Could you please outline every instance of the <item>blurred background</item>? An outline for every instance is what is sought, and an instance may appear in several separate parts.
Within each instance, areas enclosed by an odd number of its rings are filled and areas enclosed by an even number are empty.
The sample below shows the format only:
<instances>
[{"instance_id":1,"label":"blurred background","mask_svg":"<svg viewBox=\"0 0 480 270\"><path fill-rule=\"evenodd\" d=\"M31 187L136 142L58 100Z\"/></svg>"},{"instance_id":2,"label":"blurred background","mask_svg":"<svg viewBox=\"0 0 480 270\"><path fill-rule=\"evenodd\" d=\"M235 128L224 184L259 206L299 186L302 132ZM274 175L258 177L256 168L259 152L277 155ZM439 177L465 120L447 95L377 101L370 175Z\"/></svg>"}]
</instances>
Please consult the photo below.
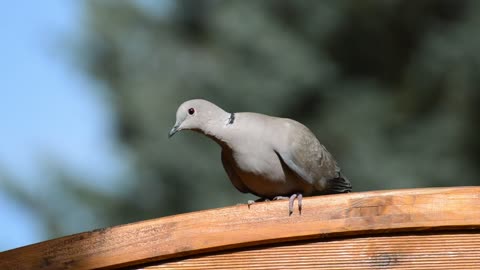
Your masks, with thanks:
<instances>
[{"instance_id":1,"label":"blurred background","mask_svg":"<svg viewBox=\"0 0 480 270\"><path fill-rule=\"evenodd\" d=\"M357 191L480 184L480 2L469 0L422 0L418 1L384 0L307 1L303 0L226 1L206 0L70 1L12 1L2 3L0 105L0 251L72 233L192 211L233 205L255 197L239 193L231 184L221 166L219 147L212 141L191 132L183 132L169 140L166 135L173 125L177 106L187 99L205 98L231 112L252 111L295 119L307 125L335 156Z\"/></svg>"}]
</instances>

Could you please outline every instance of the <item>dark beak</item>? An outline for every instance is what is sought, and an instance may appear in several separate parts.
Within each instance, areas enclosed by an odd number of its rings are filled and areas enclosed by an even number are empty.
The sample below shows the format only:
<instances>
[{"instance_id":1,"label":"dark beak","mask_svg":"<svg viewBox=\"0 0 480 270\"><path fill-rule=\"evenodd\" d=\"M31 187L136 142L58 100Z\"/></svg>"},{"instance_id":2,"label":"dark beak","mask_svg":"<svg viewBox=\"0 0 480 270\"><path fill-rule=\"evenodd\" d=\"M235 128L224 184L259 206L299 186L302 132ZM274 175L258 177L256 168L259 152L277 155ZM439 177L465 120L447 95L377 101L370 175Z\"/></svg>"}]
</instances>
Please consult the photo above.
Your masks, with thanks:
<instances>
[{"instance_id":1,"label":"dark beak","mask_svg":"<svg viewBox=\"0 0 480 270\"><path fill-rule=\"evenodd\" d=\"M174 126L170 131L168 134L168 136L169 138L173 136L178 130L179 126Z\"/></svg>"}]
</instances>

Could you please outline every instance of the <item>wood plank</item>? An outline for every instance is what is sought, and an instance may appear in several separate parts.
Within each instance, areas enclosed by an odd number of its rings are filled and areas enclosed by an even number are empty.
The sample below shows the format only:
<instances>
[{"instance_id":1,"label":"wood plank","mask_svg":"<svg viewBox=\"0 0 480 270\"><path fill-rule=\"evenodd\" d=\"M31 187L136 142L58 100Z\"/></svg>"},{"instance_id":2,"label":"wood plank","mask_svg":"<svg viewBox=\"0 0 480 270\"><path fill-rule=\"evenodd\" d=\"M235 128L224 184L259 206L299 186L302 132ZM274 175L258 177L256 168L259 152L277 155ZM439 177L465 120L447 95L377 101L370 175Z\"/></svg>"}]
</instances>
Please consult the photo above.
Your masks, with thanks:
<instances>
[{"instance_id":1,"label":"wood plank","mask_svg":"<svg viewBox=\"0 0 480 270\"><path fill-rule=\"evenodd\" d=\"M462 230L480 228L480 187L453 187L445 188L411 189L355 193L304 198L304 209L301 216L297 212L288 217L287 202L279 201L254 204L249 208L245 205L241 205L166 217L72 235L0 253L0 269L46 269L73 268L77 269L108 268L137 265L143 263L220 250L265 244L325 237L422 230L443 229L448 228Z\"/></svg>"},{"instance_id":2,"label":"wood plank","mask_svg":"<svg viewBox=\"0 0 480 270\"><path fill-rule=\"evenodd\" d=\"M155 266L144 267L149 270L158 269L246 269L349 269L353 270L360 269L428 269L432 270L439 269L480 269L480 232L474 233L465 233L424 234L360 237L291 243L281 245L235 250L172 261Z\"/></svg>"}]
</instances>

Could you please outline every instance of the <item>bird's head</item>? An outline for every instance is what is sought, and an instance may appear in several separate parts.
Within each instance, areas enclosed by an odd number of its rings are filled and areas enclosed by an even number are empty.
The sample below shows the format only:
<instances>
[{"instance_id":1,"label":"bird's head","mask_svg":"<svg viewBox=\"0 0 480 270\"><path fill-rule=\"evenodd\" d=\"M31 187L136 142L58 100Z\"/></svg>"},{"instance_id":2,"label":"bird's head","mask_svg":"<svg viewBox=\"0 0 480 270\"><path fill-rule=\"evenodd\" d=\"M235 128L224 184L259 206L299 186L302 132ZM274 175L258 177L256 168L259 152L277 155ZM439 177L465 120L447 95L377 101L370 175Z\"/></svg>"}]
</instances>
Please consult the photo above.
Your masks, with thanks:
<instances>
[{"instance_id":1,"label":"bird's head","mask_svg":"<svg viewBox=\"0 0 480 270\"><path fill-rule=\"evenodd\" d=\"M201 99L192 99L194 100L189 100L181 104L177 110L176 115L176 121L174 126L169 132L168 136L171 137L177 132L181 130L195 130L204 133L210 124L211 125L220 116L226 112L211 102Z\"/></svg>"}]
</instances>

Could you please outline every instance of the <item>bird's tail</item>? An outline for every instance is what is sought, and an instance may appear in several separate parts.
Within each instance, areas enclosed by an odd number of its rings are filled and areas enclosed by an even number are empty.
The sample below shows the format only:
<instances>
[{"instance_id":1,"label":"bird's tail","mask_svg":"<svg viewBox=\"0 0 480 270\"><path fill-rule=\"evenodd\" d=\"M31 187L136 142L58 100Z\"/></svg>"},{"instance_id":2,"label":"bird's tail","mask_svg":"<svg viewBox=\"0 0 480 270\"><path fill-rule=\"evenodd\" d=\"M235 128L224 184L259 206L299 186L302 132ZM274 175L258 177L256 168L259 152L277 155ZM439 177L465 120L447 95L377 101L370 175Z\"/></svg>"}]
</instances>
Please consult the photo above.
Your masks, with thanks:
<instances>
[{"instance_id":1,"label":"bird's tail","mask_svg":"<svg viewBox=\"0 0 480 270\"><path fill-rule=\"evenodd\" d=\"M343 193L348 193L352 191L352 186L349 180L340 172L339 172L337 177L328 181L328 185L327 192L328 194Z\"/></svg>"}]
</instances>

